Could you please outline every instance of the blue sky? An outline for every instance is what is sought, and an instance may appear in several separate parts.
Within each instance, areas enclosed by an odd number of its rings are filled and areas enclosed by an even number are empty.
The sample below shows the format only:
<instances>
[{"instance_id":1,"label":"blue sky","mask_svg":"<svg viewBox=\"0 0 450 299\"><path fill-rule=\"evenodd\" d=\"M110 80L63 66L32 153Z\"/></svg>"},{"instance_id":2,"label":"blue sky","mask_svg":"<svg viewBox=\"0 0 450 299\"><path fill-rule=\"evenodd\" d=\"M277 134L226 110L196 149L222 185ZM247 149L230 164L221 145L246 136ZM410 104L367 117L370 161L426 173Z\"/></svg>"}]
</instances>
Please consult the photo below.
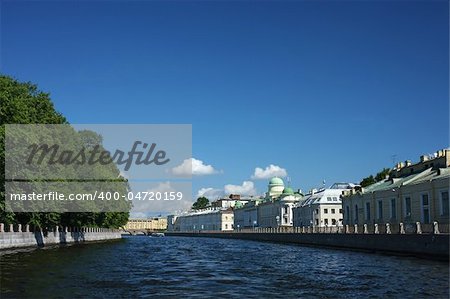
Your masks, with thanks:
<instances>
[{"instance_id":1,"label":"blue sky","mask_svg":"<svg viewBox=\"0 0 450 299\"><path fill-rule=\"evenodd\" d=\"M245 181L252 181L258 193L265 192L266 180L251 180L256 167L265 168L271 164L284 168L291 179L293 187L305 190L321 185L324 179L329 185L335 181L356 181L392 164L392 154L399 161L409 159L417 161L419 156L448 146L449 138L449 13L447 1L198 1L82 1L1 1L1 72L23 81L31 81L50 93L56 107L72 123L188 123L193 125L193 157L215 168L219 173L195 177L193 181L194 196L199 188L223 189L226 184L241 185Z\"/></svg>"}]
</instances>

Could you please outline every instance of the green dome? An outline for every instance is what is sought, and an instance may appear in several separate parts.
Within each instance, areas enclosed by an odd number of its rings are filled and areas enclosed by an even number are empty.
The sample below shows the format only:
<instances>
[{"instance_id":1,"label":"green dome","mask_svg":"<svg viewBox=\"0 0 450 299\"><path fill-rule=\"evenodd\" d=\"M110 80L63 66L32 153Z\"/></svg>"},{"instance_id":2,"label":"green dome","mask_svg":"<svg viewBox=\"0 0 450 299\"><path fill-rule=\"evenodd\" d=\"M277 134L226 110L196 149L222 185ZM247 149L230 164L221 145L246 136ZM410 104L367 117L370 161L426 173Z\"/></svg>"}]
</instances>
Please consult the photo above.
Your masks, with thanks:
<instances>
[{"instance_id":1,"label":"green dome","mask_svg":"<svg viewBox=\"0 0 450 299\"><path fill-rule=\"evenodd\" d=\"M243 206L241 202L240 201L236 201L235 204L234 208L237 209L244 207Z\"/></svg>"},{"instance_id":2,"label":"green dome","mask_svg":"<svg viewBox=\"0 0 450 299\"><path fill-rule=\"evenodd\" d=\"M294 195L294 192L292 188L288 187L286 187L285 189L284 187L283 194L288 195Z\"/></svg>"},{"instance_id":3,"label":"green dome","mask_svg":"<svg viewBox=\"0 0 450 299\"><path fill-rule=\"evenodd\" d=\"M284 187L284 183L282 179L277 177L273 177L270 181L269 184L272 185L283 185Z\"/></svg>"}]
</instances>

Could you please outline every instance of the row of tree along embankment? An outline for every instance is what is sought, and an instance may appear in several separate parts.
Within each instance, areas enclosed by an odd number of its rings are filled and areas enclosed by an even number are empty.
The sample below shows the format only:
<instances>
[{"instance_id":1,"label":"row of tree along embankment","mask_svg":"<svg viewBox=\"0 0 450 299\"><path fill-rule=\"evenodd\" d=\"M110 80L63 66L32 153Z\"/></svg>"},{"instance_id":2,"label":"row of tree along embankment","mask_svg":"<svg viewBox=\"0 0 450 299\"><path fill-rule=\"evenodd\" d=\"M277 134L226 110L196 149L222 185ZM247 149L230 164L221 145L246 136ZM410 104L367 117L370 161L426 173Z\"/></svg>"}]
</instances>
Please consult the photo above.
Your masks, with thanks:
<instances>
[{"instance_id":1,"label":"row of tree along embankment","mask_svg":"<svg viewBox=\"0 0 450 299\"><path fill-rule=\"evenodd\" d=\"M167 232L166 236L205 237L235 239L275 242L324 247L328 247L371 252L414 256L422 258L449 261L449 234L353 234L331 233L294 233L290 232L286 233L274 232L276 233L258 232L202 232Z\"/></svg>"}]
</instances>

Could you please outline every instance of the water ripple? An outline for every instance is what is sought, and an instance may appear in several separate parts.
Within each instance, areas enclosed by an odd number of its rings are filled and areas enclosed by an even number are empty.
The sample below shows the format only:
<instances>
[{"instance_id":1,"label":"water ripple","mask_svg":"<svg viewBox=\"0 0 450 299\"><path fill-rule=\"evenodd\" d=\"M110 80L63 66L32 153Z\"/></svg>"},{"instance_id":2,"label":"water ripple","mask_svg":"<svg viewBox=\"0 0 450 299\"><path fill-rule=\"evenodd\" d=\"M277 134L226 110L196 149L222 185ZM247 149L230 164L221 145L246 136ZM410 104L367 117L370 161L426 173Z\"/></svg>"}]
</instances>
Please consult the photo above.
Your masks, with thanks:
<instances>
[{"instance_id":1,"label":"water ripple","mask_svg":"<svg viewBox=\"0 0 450 299\"><path fill-rule=\"evenodd\" d=\"M345 251L237 240L173 237L161 238L139 237L128 237L121 241L20 252L4 254L0 262L2 298L128 298L173 297L202 298L232 297L261 298L362 298L411 298L424 297L449 298L449 281L448 264L440 262Z\"/></svg>"}]
</instances>

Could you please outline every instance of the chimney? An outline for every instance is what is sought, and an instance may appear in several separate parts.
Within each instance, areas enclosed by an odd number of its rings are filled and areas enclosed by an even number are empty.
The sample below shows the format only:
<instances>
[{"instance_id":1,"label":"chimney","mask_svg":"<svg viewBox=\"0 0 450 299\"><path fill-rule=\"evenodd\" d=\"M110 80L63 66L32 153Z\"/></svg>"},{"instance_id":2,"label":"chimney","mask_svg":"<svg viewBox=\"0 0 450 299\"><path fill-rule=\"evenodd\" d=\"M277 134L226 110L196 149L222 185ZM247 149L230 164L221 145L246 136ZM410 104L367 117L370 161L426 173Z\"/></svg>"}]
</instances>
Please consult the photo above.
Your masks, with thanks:
<instances>
[{"instance_id":1,"label":"chimney","mask_svg":"<svg viewBox=\"0 0 450 299\"><path fill-rule=\"evenodd\" d=\"M411 160L406 160L405 163L406 167L411 166L412 165Z\"/></svg>"},{"instance_id":2,"label":"chimney","mask_svg":"<svg viewBox=\"0 0 450 299\"><path fill-rule=\"evenodd\" d=\"M420 162L425 162L429 160L428 156L427 155L423 155L421 156L420 157Z\"/></svg>"}]
</instances>

